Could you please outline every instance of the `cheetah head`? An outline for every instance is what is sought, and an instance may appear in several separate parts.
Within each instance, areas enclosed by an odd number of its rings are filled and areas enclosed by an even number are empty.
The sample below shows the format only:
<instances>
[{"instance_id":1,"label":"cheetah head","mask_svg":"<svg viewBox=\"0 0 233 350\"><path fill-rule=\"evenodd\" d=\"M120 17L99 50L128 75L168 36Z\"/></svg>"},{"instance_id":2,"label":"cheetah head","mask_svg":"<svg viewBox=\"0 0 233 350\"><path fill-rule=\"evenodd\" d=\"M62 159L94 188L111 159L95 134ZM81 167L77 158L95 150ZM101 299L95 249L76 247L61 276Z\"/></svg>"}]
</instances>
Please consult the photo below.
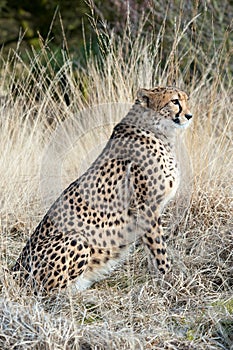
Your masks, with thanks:
<instances>
[{"instance_id":1,"label":"cheetah head","mask_svg":"<svg viewBox=\"0 0 233 350\"><path fill-rule=\"evenodd\" d=\"M157 112L163 117L164 124L168 127L173 127L186 128L190 123L192 116L189 110L187 100L188 102L188 97L186 93L178 88L168 86L170 87L157 87L150 89L140 89L137 94L137 98L139 103L144 107Z\"/></svg>"}]
</instances>

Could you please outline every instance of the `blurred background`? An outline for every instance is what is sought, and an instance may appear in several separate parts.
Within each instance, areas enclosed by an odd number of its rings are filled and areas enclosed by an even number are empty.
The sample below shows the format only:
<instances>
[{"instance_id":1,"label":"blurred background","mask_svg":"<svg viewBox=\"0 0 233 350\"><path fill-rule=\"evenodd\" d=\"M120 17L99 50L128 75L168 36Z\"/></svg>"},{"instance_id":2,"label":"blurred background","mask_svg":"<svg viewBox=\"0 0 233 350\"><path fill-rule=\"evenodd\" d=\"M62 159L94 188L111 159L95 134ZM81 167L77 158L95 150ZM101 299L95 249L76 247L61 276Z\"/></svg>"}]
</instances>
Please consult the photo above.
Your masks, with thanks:
<instances>
[{"instance_id":1,"label":"blurred background","mask_svg":"<svg viewBox=\"0 0 233 350\"><path fill-rule=\"evenodd\" d=\"M130 20L130 27L132 34L138 32L142 17L144 13L146 25L141 28L145 33L158 33L166 20L163 47L163 59L166 60L166 56L169 52L174 39L174 31L176 26L182 26L198 14L202 13L201 20L192 23L186 33L190 41L198 40L198 31L203 31L202 39L206 46L207 53L211 55L210 48L210 41L214 40L217 47L222 40L231 23L233 16L233 2L229 0L214 1L196 0L181 1L177 0L164 1L160 0L126 0L97 0L93 1L75 0L0 0L0 46L4 55L8 55L10 48L16 49L20 39L20 48L26 60L27 56L24 50L40 50L42 43L46 43L59 59L60 50L65 48L72 55L73 59L83 62L86 50L91 47L92 52L98 55L98 40L95 26L104 27L118 35L123 35L126 22ZM233 43L228 35L228 47ZM92 22L95 16L96 23Z\"/></svg>"},{"instance_id":2,"label":"blurred background","mask_svg":"<svg viewBox=\"0 0 233 350\"><path fill-rule=\"evenodd\" d=\"M85 0L0 0L0 228L0 350L97 349L105 350L114 349L183 350L232 349L233 322L232 275L233 248L232 243L232 180L233 154L232 150L233 42L232 28L233 0L137 0ZM100 152L111 134L113 125L127 113L139 87L173 84L185 90L190 97L190 109L194 116L191 127L187 130L177 151L183 161L181 166L184 176L176 201L171 202L162 218L169 240L168 244L173 264L172 272L162 281L160 276L149 274L145 254L139 247L129 258L129 264L83 295L73 298L59 295L57 299L37 298L19 287L8 271L15 262L22 248L49 206L61 191L85 171Z\"/></svg>"}]
</instances>

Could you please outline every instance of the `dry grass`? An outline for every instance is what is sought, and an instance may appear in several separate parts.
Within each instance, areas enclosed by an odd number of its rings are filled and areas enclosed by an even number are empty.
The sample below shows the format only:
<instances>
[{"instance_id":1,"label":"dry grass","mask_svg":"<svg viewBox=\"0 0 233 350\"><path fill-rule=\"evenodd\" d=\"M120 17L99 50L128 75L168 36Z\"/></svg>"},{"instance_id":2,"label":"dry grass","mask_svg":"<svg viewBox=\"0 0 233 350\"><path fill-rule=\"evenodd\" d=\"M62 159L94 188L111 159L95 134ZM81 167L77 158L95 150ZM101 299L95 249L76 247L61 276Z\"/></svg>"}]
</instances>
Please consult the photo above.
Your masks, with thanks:
<instances>
[{"instance_id":1,"label":"dry grass","mask_svg":"<svg viewBox=\"0 0 233 350\"><path fill-rule=\"evenodd\" d=\"M232 79L227 70L229 57L224 48L224 42L217 48L215 57L206 57L201 45L198 52L187 40L185 33L178 29L174 46L163 69L160 61L163 30L158 38L146 37L140 32L134 40L126 30L123 43L119 43L117 37L105 34L108 50L99 61L90 56L86 68L75 71L76 81L68 58L64 58L64 66L56 74L52 69L47 49L43 46L41 55L32 55L30 67L25 66L18 53L2 65L1 74L0 136L1 154L0 160L1 196L0 341L0 349L179 349L184 350L233 349L232 249L233 245L232 226L232 141L233 133L231 120L232 108ZM127 111L137 88L169 83L174 77L178 85L190 93L191 109L195 117L192 127L186 134L186 151L182 153L183 168L186 172L184 192L180 191L185 201L178 200L171 205L163 218L169 232L173 228L174 234L169 237L169 250L174 262L172 272L163 279L160 275L150 276L147 267L147 261L141 247L137 247L127 263L110 277L84 293L73 296L66 294L36 298L31 292L20 289L8 271L17 257L25 241L59 191L88 167L109 136L113 124ZM187 83L189 59L193 54L203 66L202 76L195 76ZM66 90L70 97L70 106L65 104L59 81L62 76L66 77ZM11 90L15 75L21 73L16 94L12 94ZM187 56L187 66L182 71L179 64L183 56ZM41 56L47 63L47 69L41 63ZM192 171L188 161L187 156L191 159ZM184 50L179 50L181 43ZM175 69L176 76L171 75Z\"/></svg>"}]
</instances>

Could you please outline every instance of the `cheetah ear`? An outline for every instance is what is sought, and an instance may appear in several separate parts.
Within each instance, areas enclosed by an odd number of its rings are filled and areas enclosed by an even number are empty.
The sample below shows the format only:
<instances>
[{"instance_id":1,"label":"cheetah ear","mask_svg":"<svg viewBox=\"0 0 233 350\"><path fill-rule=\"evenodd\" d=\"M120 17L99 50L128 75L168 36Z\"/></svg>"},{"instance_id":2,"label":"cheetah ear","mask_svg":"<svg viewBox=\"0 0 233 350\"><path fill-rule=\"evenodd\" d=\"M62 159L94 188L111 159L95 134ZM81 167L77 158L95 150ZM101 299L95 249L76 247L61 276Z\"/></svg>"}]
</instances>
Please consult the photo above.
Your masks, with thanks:
<instances>
[{"instance_id":1,"label":"cheetah ear","mask_svg":"<svg viewBox=\"0 0 233 350\"><path fill-rule=\"evenodd\" d=\"M147 107L148 109L150 106L150 100L152 95L151 90L150 90L143 88L141 89L139 89L137 93L137 99L143 107Z\"/></svg>"}]
</instances>

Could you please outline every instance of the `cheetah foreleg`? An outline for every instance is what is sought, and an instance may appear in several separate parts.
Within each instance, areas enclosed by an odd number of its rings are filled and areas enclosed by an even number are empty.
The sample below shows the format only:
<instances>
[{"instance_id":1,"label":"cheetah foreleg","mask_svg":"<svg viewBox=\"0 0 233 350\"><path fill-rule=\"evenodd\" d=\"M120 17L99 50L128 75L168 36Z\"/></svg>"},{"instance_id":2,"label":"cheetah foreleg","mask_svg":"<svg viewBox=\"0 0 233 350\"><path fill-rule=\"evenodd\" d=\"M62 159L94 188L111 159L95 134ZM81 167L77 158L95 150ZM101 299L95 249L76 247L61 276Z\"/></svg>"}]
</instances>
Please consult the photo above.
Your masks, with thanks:
<instances>
[{"instance_id":1,"label":"cheetah foreleg","mask_svg":"<svg viewBox=\"0 0 233 350\"><path fill-rule=\"evenodd\" d=\"M170 261L167 254L167 247L163 230L161 223L161 219L160 216L156 215L148 208L146 212L148 217L146 221L147 223L144 232L146 232L142 237L143 244L150 253L151 258L150 265L150 270L152 269L154 274L154 269L157 268L164 274L169 271L171 266Z\"/></svg>"}]
</instances>

